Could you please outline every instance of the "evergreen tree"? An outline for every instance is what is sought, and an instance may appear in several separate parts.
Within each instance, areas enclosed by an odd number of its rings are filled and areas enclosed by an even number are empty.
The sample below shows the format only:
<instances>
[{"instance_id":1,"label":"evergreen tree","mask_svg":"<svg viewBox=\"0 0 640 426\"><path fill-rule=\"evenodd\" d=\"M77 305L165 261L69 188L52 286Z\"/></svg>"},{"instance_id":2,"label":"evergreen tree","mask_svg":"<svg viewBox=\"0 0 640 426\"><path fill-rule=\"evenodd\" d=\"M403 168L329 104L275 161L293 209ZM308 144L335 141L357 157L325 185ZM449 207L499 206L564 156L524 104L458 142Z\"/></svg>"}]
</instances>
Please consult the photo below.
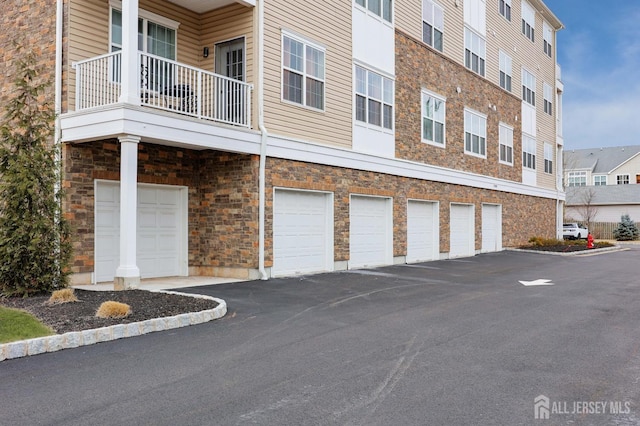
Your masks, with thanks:
<instances>
[{"instance_id":1,"label":"evergreen tree","mask_svg":"<svg viewBox=\"0 0 640 426\"><path fill-rule=\"evenodd\" d=\"M6 296L27 296L50 291L67 286L72 248L68 223L62 215L61 204L60 166L57 160L59 149L53 142L55 115L50 105L44 102L46 89L51 83L41 83L34 55L29 54L17 62L12 98L6 103L4 118L0 126L0 292Z\"/></svg>"},{"instance_id":2,"label":"evergreen tree","mask_svg":"<svg viewBox=\"0 0 640 426\"><path fill-rule=\"evenodd\" d=\"M614 237L619 241L627 241L636 240L640 236L640 232L637 227L635 223L631 220L629 215L621 215L621 221L618 226L613 232Z\"/></svg>"}]
</instances>

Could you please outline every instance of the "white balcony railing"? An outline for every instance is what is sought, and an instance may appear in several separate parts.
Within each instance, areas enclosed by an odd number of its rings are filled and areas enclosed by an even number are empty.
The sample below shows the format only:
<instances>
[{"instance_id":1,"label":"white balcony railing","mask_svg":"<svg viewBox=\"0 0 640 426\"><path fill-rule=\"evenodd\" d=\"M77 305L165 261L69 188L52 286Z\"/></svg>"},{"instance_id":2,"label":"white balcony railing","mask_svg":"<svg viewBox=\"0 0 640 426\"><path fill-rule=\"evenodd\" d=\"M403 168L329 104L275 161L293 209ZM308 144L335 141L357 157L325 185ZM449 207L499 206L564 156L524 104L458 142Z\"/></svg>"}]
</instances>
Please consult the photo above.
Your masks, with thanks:
<instances>
[{"instance_id":1,"label":"white balcony railing","mask_svg":"<svg viewBox=\"0 0 640 426\"><path fill-rule=\"evenodd\" d=\"M251 97L252 85L233 79L146 53L139 53L140 97L140 105L174 112L202 119L246 127L251 126ZM121 52L114 52L74 63L76 71L76 109L80 110L118 103L121 91Z\"/></svg>"}]
</instances>

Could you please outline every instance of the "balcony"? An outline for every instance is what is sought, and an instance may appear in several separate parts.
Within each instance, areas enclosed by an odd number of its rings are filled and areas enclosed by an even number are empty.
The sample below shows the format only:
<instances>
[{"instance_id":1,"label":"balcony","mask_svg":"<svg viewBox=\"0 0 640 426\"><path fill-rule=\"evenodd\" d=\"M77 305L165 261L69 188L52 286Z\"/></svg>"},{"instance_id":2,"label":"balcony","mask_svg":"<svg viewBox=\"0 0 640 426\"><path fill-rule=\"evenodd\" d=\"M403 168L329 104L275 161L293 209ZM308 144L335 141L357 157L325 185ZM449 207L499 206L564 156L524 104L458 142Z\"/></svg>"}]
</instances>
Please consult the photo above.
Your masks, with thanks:
<instances>
[{"instance_id":1,"label":"balcony","mask_svg":"<svg viewBox=\"0 0 640 426\"><path fill-rule=\"evenodd\" d=\"M150 54L138 52L138 74L140 78L140 106L166 111L203 120L247 128L251 128L251 99L252 85L250 84ZM75 101L76 111L80 111L117 104L121 93L121 52L113 52L77 62L74 66L76 73L76 97Z\"/></svg>"}]
</instances>

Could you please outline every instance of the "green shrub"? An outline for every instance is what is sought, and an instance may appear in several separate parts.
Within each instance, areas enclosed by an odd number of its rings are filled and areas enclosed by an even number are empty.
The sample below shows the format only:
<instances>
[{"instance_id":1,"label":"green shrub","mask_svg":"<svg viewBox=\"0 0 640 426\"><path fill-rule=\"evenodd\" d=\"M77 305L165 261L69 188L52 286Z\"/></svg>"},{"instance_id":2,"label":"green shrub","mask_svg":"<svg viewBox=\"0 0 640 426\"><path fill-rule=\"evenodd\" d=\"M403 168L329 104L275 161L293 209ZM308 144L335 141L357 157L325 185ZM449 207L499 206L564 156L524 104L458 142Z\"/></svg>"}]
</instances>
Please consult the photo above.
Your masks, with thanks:
<instances>
[{"instance_id":1,"label":"green shrub","mask_svg":"<svg viewBox=\"0 0 640 426\"><path fill-rule=\"evenodd\" d=\"M12 97L5 105L5 113L0 129L0 292L7 296L27 296L67 287L71 254L70 230L61 210L60 167L57 158L59 150L54 140L53 126L55 117L51 107L46 101L45 90L49 83L42 83L32 53L18 62ZM18 48L16 52L19 56L23 50Z\"/></svg>"}]
</instances>

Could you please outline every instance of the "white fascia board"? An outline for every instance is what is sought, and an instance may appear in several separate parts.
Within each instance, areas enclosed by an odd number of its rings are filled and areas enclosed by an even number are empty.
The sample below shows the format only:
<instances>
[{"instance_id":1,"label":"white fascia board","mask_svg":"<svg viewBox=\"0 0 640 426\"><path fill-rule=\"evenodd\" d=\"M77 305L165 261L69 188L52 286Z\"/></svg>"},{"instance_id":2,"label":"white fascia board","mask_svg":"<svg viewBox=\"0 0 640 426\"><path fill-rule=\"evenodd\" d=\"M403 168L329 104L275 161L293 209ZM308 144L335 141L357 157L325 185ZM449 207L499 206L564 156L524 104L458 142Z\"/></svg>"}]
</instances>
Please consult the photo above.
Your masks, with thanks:
<instances>
[{"instance_id":1,"label":"white fascia board","mask_svg":"<svg viewBox=\"0 0 640 426\"><path fill-rule=\"evenodd\" d=\"M315 144L303 141L270 135L267 150L267 156L290 160L300 161L338 167L383 173L398 176L478 188L544 198L565 200L565 193L552 189L534 187L520 183L467 172L450 169L399 159L375 156L368 154L355 152L348 149Z\"/></svg>"},{"instance_id":2,"label":"white fascia board","mask_svg":"<svg viewBox=\"0 0 640 426\"><path fill-rule=\"evenodd\" d=\"M166 145L181 146L191 149L214 149L226 151L254 154L258 154L260 146L260 134L249 129L235 128L231 126L215 125L208 121L187 118L169 113L165 114L152 113L141 108L120 104L115 106L66 114L62 116L62 142L84 142L116 137L123 134L130 134L140 136L142 141L161 142Z\"/></svg>"},{"instance_id":3,"label":"white fascia board","mask_svg":"<svg viewBox=\"0 0 640 426\"><path fill-rule=\"evenodd\" d=\"M609 171L608 174L610 174L631 161L637 157L640 156L640 152L638 152L627 159Z\"/></svg>"}]
</instances>

